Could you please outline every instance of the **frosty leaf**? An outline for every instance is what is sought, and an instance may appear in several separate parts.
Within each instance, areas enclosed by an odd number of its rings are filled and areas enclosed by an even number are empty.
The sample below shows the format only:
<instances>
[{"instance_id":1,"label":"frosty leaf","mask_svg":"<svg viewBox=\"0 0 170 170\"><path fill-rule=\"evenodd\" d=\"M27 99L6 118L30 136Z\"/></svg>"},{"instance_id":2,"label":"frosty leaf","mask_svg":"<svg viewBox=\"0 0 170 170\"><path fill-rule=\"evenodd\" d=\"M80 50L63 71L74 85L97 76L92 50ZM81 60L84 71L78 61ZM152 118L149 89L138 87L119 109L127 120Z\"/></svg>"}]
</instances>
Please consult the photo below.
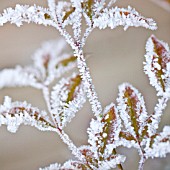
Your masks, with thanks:
<instances>
[{"instance_id":1,"label":"frosty leaf","mask_svg":"<svg viewBox=\"0 0 170 170\"><path fill-rule=\"evenodd\" d=\"M63 22L64 21L75 11L75 7L73 7L68 11L66 12L63 18Z\"/></svg>"},{"instance_id":2,"label":"frosty leaf","mask_svg":"<svg viewBox=\"0 0 170 170\"><path fill-rule=\"evenodd\" d=\"M61 24L63 28L67 26L68 25L73 25L73 23L77 22L76 17L77 19L77 14L79 14L75 11L76 9L75 5L74 7L70 2L59 1L56 7L56 11L58 18L58 20Z\"/></svg>"},{"instance_id":3,"label":"frosty leaf","mask_svg":"<svg viewBox=\"0 0 170 170\"><path fill-rule=\"evenodd\" d=\"M66 123L71 121L71 120L75 115L75 113L79 111L82 107L86 100L84 89L84 85L83 84L80 76L75 74L72 75L72 76L66 79L63 78L53 89L51 96L51 105L52 111L54 118L61 128L63 128L66 124Z\"/></svg>"},{"instance_id":4,"label":"frosty leaf","mask_svg":"<svg viewBox=\"0 0 170 170\"><path fill-rule=\"evenodd\" d=\"M117 114L117 109L116 109L114 104L113 103L106 107L102 116L103 117L97 117L97 119L92 119L91 123L90 124L90 128L88 128L89 139L88 141L94 151L94 154L96 151L95 158L101 161L104 160L110 160L112 156L113 156L116 154L115 149L118 140L120 129L121 131L121 123L119 118Z\"/></svg>"},{"instance_id":5,"label":"frosty leaf","mask_svg":"<svg viewBox=\"0 0 170 170\"><path fill-rule=\"evenodd\" d=\"M62 39L60 40L53 40L43 43L41 48L38 49L33 56L34 64L34 68L37 69L37 73L36 77L40 80L38 81L44 82L45 85L49 85L55 78L59 78L65 73L69 71L75 67L76 65L76 57L70 54L64 53L62 51L66 46L66 42Z\"/></svg>"},{"instance_id":6,"label":"frosty leaf","mask_svg":"<svg viewBox=\"0 0 170 170\"><path fill-rule=\"evenodd\" d=\"M1 105L0 106L0 126L2 125L6 125L9 132L15 133L18 129L18 128L21 124L33 126L42 131L56 131L55 128L50 121L48 117L46 112L42 111L40 111L36 108L33 107L25 102L12 102L11 99L12 98L6 97L3 104Z\"/></svg>"},{"instance_id":7,"label":"frosty leaf","mask_svg":"<svg viewBox=\"0 0 170 170\"><path fill-rule=\"evenodd\" d=\"M61 170L61 164L55 163L56 164L51 164L50 166L42 168L39 168L39 170Z\"/></svg>"},{"instance_id":8,"label":"frosty leaf","mask_svg":"<svg viewBox=\"0 0 170 170\"><path fill-rule=\"evenodd\" d=\"M109 170L113 168L117 168L115 167L120 166L120 163L123 163L125 160L125 156L119 155L113 155L111 156L110 157L110 158L106 160L101 161L99 164L99 168L96 170L100 169L98 170L104 170L102 169ZM118 168L121 169L123 168Z\"/></svg>"},{"instance_id":9,"label":"frosty leaf","mask_svg":"<svg viewBox=\"0 0 170 170\"><path fill-rule=\"evenodd\" d=\"M94 170L101 170L105 169L106 170L110 170L112 168L116 168L116 166L121 166L119 165L120 163L125 161L125 157L121 155L115 154L115 153L107 156L103 159L100 159L98 156L99 153L94 150L95 149L91 146L82 146L81 145L80 150L85 157L87 163L85 164L89 167Z\"/></svg>"},{"instance_id":10,"label":"frosty leaf","mask_svg":"<svg viewBox=\"0 0 170 170\"><path fill-rule=\"evenodd\" d=\"M93 148L90 146L84 146L86 145L82 146L78 149L81 151L81 152L85 157L87 164L88 165L93 166L93 170L95 166L96 168L98 164L98 161L95 157L95 153L93 152Z\"/></svg>"},{"instance_id":11,"label":"frosty leaf","mask_svg":"<svg viewBox=\"0 0 170 170\"><path fill-rule=\"evenodd\" d=\"M38 83L32 71L30 72L26 67L25 69L19 66L18 66L14 69L5 69L1 71L0 72L0 89L7 87L14 87L18 86L20 87L27 86L31 86L39 89L43 86L39 83Z\"/></svg>"},{"instance_id":12,"label":"frosty leaf","mask_svg":"<svg viewBox=\"0 0 170 170\"><path fill-rule=\"evenodd\" d=\"M81 170L88 170L88 167L84 164L80 162L76 161L68 161L65 163L64 164L61 168L61 169L66 170L76 170L74 169Z\"/></svg>"},{"instance_id":13,"label":"frosty leaf","mask_svg":"<svg viewBox=\"0 0 170 170\"><path fill-rule=\"evenodd\" d=\"M88 0L83 2L82 1L81 5L83 9L84 9L87 14L87 15L90 19L91 21L92 19L93 14L94 16L93 12L93 8L92 10L94 4L94 0Z\"/></svg>"},{"instance_id":14,"label":"frosty leaf","mask_svg":"<svg viewBox=\"0 0 170 170\"><path fill-rule=\"evenodd\" d=\"M141 153L140 148L142 144L141 143L143 142L143 138L145 138L147 134L148 133L144 133L147 123L148 118L148 114L147 114L144 100L140 93L139 93L137 89L136 89L131 85L127 83L125 83L120 86L119 87L119 96L117 100L118 106L118 110L120 114L121 119L123 120L123 124L125 128L125 130L121 131L119 137L120 135L121 142L120 142L123 146L130 147L134 147L138 149L139 153Z\"/></svg>"},{"instance_id":15,"label":"frosty leaf","mask_svg":"<svg viewBox=\"0 0 170 170\"><path fill-rule=\"evenodd\" d=\"M76 161L73 161L71 160L66 162L62 165L58 164L59 163L52 164L48 167L38 169L41 170L88 170L87 166L80 162Z\"/></svg>"},{"instance_id":16,"label":"frosty leaf","mask_svg":"<svg viewBox=\"0 0 170 170\"><path fill-rule=\"evenodd\" d=\"M130 133L125 131L121 131L119 135L121 139L122 138L123 138L127 140L128 141L134 141L132 140L136 141L136 140Z\"/></svg>"},{"instance_id":17,"label":"frosty leaf","mask_svg":"<svg viewBox=\"0 0 170 170\"><path fill-rule=\"evenodd\" d=\"M75 56L71 56L67 58L60 61L56 66L57 69L60 65L61 65L65 67L69 65L71 63L76 61L76 57Z\"/></svg>"},{"instance_id":18,"label":"frosty leaf","mask_svg":"<svg viewBox=\"0 0 170 170\"><path fill-rule=\"evenodd\" d=\"M123 83L119 88L119 96L117 100L118 104L118 109L120 113L121 119L123 120L126 132L126 133L120 133L121 136L125 139L130 141L135 139L135 141L141 142L142 138L143 138L142 133L143 130L147 120L148 116L146 111L144 99L138 91L138 90L133 87L129 84L127 83Z\"/></svg>"},{"instance_id":19,"label":"frosty leaf","mask_svg":"<svg viewBox=\"0 0 170 170\"><path fill-rule=\"evenodd\" d=\"M151 85L155 87L157 91L157 95L160 96L166 95L168 98L170 94L170 83L169 85L170 79L170 53L168 45L162 41L158 40L153 34L148 40L146 44L146 53L145 57L146 61L144 64L144 68L145 74L147 74L149 78L150 82Z\"/></svg>"},{"instance_id":20,"label":"frosty leaf","mask_svg":"<svg viewBox=\"0 0 170 170\"><path fill-rule=\"evenodd\" d=\"M3 14L0 15L0 25L2 25L8 22L16 24L18 27L22 25L24 21L25 22L29 23L33 22L37 24L41 24L47 26L47 25L52 26L55 24L50 18L50 12L46 9L42 7L36 6L20 5L16 5L15 9L9 8L5 9Z\"/></svg>"},{"instance_id":21,"label":"frosty leaf","mask_svg":"<svg viewBox=\"0 0 170 170\"><path fill-rule=\"evenodd\" d=\"M97 27L101 29L106 29L104 28L109 27L112 29L116 28L118 26L124 26L124 30L131 26L138 27L143 27L148 28L154 30L157 28L156 25L156 23L150 18L146 18L140 15L136 10L129 7L127 9L115 7L116 8L109 9L105 8L99 15L95 20L94 18L94 27Z\"/></svg>"},{"instance_id":22,"label":"frosty leaf","mask_svg":"<svg viewBox=\"0 0 170 170\"><path fill-rule=\"evenodd\" d=\"M154 112L148 117L144 128L142 132L142 136L144 137L145 136L153 136L155 135L157 130L159 126L160 120L161 122L161 117L163 114L163 110L166 108L168 99L169 98L163 97L159 99L158 98L158 103L156 105L154 109Z\"/></svg>"},{"instance_id":23,"label":"frosty leaf","mask_svg":"<svg viewBox=\"0 0 170 170\"><path fill-rule=\"evenodd\" d=\"M147 158L152 157L152 158L157 157L165 157L167 153L170 153L170 126L165 126L163 130L164 131L159 134L153 136L152 140L150 140L150 145L145 148L145 154Z\"/></svg>"}]
</instances>

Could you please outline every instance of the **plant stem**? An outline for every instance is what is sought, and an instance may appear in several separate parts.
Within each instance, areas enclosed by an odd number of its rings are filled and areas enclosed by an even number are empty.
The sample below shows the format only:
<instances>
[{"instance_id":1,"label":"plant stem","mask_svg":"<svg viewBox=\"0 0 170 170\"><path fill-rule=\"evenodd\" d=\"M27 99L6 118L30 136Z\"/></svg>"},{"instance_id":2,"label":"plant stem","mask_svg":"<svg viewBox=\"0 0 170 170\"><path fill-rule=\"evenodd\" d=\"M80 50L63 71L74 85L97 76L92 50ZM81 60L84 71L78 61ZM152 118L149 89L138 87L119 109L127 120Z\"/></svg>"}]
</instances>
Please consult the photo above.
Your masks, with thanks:
<instances>
[{"instance_id":1,"label":"plant stem","mask_svg":"<svg viewBox=\"0 0 170 170\"><path fill-rule=\"evenodd\" d=\"M84 82L85 88L87 95L88 100L89 98L90 105L91 103L93 114L94 112L96 116L100 114L102 112L102 108L101 104L98 99L97 94L95 90L94 86L92 82L92 79L90 74L89 69L85 61L85 58L83 54L83 50L75 50L75 54L77 57L77 63L78 67L81 77Z\"/></svg>"},{"instance_id":2,"label":"plant stem","mask_svg":"<svg viewBox=\"0 0 170 170\"><path fill-rule=\"evenodd\" d=\"M138 170L143 170L145 161L146 160L144 156L142 155L141 159L140 160Z\"/></svg>"},{"instance_id":3,"label":"plant stem","mask_svg":"<svg viewBox=\"0 0 170 170\"><path fill-rule=\"evenodd\" d=\"M84 163L85 162L86 162L85 158L75 145L66 133L62 130L58 128L56 131L62 140L68 147L72 153L76 158Z\"/></svg>"}]
</instances>

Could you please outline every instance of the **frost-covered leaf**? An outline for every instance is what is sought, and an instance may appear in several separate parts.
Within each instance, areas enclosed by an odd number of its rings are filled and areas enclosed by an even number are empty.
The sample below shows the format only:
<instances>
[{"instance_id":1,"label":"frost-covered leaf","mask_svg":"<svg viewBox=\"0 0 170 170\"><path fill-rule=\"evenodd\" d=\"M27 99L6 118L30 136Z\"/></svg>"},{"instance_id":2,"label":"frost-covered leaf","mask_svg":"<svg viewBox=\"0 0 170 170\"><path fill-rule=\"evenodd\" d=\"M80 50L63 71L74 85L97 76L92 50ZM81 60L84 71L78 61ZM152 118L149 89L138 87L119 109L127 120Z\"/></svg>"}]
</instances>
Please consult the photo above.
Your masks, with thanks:
<instances>
[{"instance_id":1,"label":"frost-covered leaf","mask_svg":"<svg viewBox=\"0 0 170 170\"><path fill-rule=\"evenodd\" d=\"M138 140L136 141L141 141L143 137L142 134L142 132L148 117L148 114L147 114L144 100L140 93L139 93L137 89L136 89L131 85L127 83L125 83L120 86L119 87L119 96L117 100L118 104L118 109L120 113L121 119L123 120L126 131L127 129L128 134L121 135L123 135L122 138L125 135L125 139L129 138L130 136L130 139L134 138Z\"/></svg>"},{"instance_id":2,"label":"frost-covered leaf","mask_svg":"<svg viewBox=\"0 0 170 170\"><path fill-rule=\"evenodd\" d=\"M63 128L66 124L66 123L71 121L71 120L75 115L75 113L79 111L82 107L86 100L86 98L84 90L84 86L81 79L80 75L74 74L72 76L66 79L64 78L60 80L58 84L54 87L51 96L51 105L52 111L54 118L60 127Z\"/></svg>"},{"instance_id":3,"label":"frost-covered leaf","mask_svg":"<svg viewBox=\"0 0 170 170\"><path fill-rule=\"evenodd\" d=\"M92 22L93 17L92 19L92 17L94 16L94 7L95 3L94 0L88 0L86 1L85 1L81 3L81 7L82 7L84 11L87 15ZM96 3L97 5L97 2Z\"/></svg>"},{"instance_id":4,"label":"frost-covered leaf","mask_svg":"<svg viewBox=\"0 0 170 170\"><path fill-rule=\"evenodd\" d=\"M93 146L82 146L79 148L82 153L85 157L86 161L86 165L92 169L95 170L101 170L106 169L104 170L109 170L113 168L116 168L116 166L120 166L119 164L125 161L125 157L121 155L114 153L110 155L106 156L105 154L105 158L101 158L101 156L99 159L99 155L98 151L95 150ZM107 148L110 149L112 150L112 148Z\"/></svg>"},{"instance_id":5,"label":"frost-covered leaf","mask_svg":"<svg viewBox=\"0 0 170 170\"><path fill-rule=\"evenodd\" d=\"M18 129L21 124L33 126L42 131L56 131L55 128L55 127L50 121L45 111L39 111L39 109L33 107L25 102L12 102L10 97L5 97L4 103L1 105L0 106L0 126L2 125L6 125L9 132L15 133Z\"/></svg>"},{"instance_id":6,"label":"frost-covered leaf","mask_svg":"<svg viewBox=\"0 0 170 170\"><path fill-rule=\"evenodd\" d=\"M92 119L91 123L90 124L90 128L88 128L89 139L88 141L90 144L92 146L98 150L98 152L102 154L103 155L107 149L105 149L111 145L109 144L113 144L115 140L118 140L121 124L120 120L117 114L117 110L114 104L113 103L111 104L105 108L105 109L102 116L101 117L97 117L97 119ZM98 149L98 146L102 146L100 147ZM112 152L113 148L111 151Z\"/></svg>"},{"instance_id":7,"label":"frost-covered leaf","mask_svg":"<svg viewBox=\"0 0 170 170\"><path fill-rule=\"evenodd\" d=\"M51 164L50 166L42 168L39 168L39 170L61 170L61 164L55 163L56 164Z\"/></svg>"},{"instance_id":8,"label":"frost-covered leaf","mask_svg":"<svg viewBox=\"0 0 170 170\"><path fill-rule=\"evenodd\" d=\"M66 169L71 170L76 170L74 169L81 170L88 170L88 167L82 163L77 161L68 161L65 163L64 164L61 168L61 169L66 170Z\"/></svg>"},{"instance_id":9,"label":"frost-covered leaf","mask_svg":"<svg viewBox=\"0 0 170 170\"><path fill-rule=\"evenodd\" d=\"M81 146L79 149L84 157L85 157L87 164L88 165L92 166L90 167L94 169L96 169L94 168L98 166L98 160L94 157L96 157L92 147L90 146L83 145L85 146Z\"/></svg>"},{"instance_id":10,"label":"frost-covered leaf","mask_svg":"<svg viewBox=\"0 0 170 170\"><path fill-rule=\"evenodd\" d=\"M29 70L28 68L23 68L19 66L18 66L14 69L5 69L0 71L0 89L7 87L14 87L18 86L20 87L31 86L39 89L42 88L42 85L37 81L33 72L33 70Z\"/></svg>"},{"instance_id":11,"label":"frost-covered leaf","mask_svg":"<svg viewBox=\"0 0 170 170\"><path fill-rule=\"evenodd\" d=\"M88 128L89 139L88 141L94 153L94 158L98 161L102 161L101 164L98 162L102 168L103 167L107 165L106 164L108 164L108 167L113 168L118 164L121 164L119 163L124 161L124 159L122 155L122 160L117 161L119 162L114 161L114 158L116 161L120 155L117 157L115 150L115 149L119 144L119 135L121 128L121 123L120 119L117 114L117 110L114 104L112 102L110 105L106 107L101 117L97 117L97 119L92 119L91 123L90 124L90 128ZM106 161L107 163L105 164Z\"/></svg>"},{"instance_id":12,"label":"frost-covered leaf","mask_svg":"<svg viewBox=\"0 0 170 170\"><path fill-rule=\"evenodd\" d=\"M37 70L37 72L36 76L38 80L42 82L46 85L48 85L55 79L59 78L65 73L69 71L75 67L76 65L76 57L72 55L67 53L63 53L63 49L66 48L66 42L62 39L58 40L53 40L43 43L41 48L38 49L33 56L34 63L33 68Z\"/></svg>"},{"instance_id":13,"label":"frost-covered leaf","mask_svg":"<svg viewBox=\"0 0 170 170\"><path fill-rule=\"evenodd\" d=\"M78 161L76 161L70 160L66 162L62 165L57 163L53 164L51 164L50 166L43 168L38 169L40 170L89 170L89 168L84 164Z\"/></svg>"},{"instance_id":14,"label":"frost-covered leaf","mask_svg":"<svg viewBox=\"0 0 170 170\"><path fill-rule=\"evenodd\" d=\"M156 25L156 23L150 18L146 18L140 15L136 10L129 7L127 9L115 7L111 9L109 9L105 8L99 15L95 20L94 18L94 27L97 27L101 29L106 29L104 28L109 27L112 29L116 28L118 26L124 26L124 30L131 26L138 27L143 27L154 30L157 28Z\"/></svg>"},{"instance_id":15,"label":"frost-covered leaf","mask_svg":"<svg viewBox=\"0 0 170 170\"><path fill-rule=\"evenodd\" d=\"M0 25L2 25L8 22L16 24L18 27L24 24L22 23L24 22L29 23L34 22L32 23L41 24L47 26L47 25L51 26L55 25L54 21L50 19L50 14L49 10L42 7L36 6L37 5L32 6L26 5L16 5L16 7L14 9L10 8L5 9L3 13L0 16Z\"/></svg>"},{"instance_id":16,"label":"frost-covered leaf","mask_svg":"<svg viewBox=\"0 0 170 170\"><path fill-rule=\"evenodd\" d=\"M144 137L144 135L149 136L147 135L152 136L154 136L156 133L159 126L160 120L161 122L161 117L163 114L163 112L167 105L168 98L164 97L158 99L158 103L156 105L154 109L154 112L152 114L151 113L147 119L145 126L142 133L143 135Z\"/></svg>"},{"instance_id":17,"label":"frost-covered leaf","mask_svg":"<svg viewBox=\"0 0 170 170\"><path fill-rule=\"evenodd\" d=\"M65 19L66 21L75 10L75 6L74 8L70 2L60 1L59 1L56 7L56 10L58 14L60 14L61 19L62 17L62 22L65 22Z\"/></svg>"},{"instance_id":18,"label":"frost-covered leaf","mask_svg":"<svg viewBox=\"0 0 170 170\"><path fill-rule=\"evenodd\" d=\"M163 132L162 132L151 137L150 143L145 149L145 154L147 158L150 157L152 158L157 157L165 157L167 153L170 153L170 126L166 126L163 128Z\"/></svg>"},{"instance_id":19,"label":"frost-covered leaf","mask_svg":"<svg viewBox=\"0 0 170 170\"><path fill-rule=\"evenodd\" d=\"M70 2L60 1L59 1L56 7L56 11L58 18L58 19L62 25L64 27L68 25L72 25L75 21L75 15L76 17L75 9L77 9L73 6L72 5Z\"/></svg>"},{"instance_id":20,"label":"frost-covered leaf","mask_svg":"<svg viewBox=\"0 0 170 170\"><path fill-rule=\"evenodd\" d=\"M156 88L157 94L159 96L160 96L166 95L169 99L170 95L170 56L170 52L168 44L164 43L165 42L158 40L153 34L148 40L146 44L146 53L145 57L146 61L144 64L144 68L145 74L147 74L149 78L150 82L150 84Z\"/></svg>"}]
</instances>

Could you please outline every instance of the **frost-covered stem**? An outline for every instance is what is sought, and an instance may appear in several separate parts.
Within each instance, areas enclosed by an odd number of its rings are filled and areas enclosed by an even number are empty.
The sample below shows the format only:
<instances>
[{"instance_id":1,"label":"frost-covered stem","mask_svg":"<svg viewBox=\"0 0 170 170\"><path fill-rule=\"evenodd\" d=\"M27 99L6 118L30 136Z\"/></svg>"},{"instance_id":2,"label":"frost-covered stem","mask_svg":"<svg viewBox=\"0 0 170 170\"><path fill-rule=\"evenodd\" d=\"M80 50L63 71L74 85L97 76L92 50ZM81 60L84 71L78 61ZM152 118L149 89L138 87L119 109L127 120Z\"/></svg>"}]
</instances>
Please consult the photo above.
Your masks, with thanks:
<instances>
[{"instance_id":1,"label":"frost-covered stem","mask_svg":"<svg viewBox=\"0 0 170 170\"><path fill-rule=\"evenodd\" d=\"M138 170L143 170L144 168L144 164L146 159L144 155L143 154L140 160Z\"/></svg>"},{"instance_id":2,"label":"frost-covered stem","mask_svg":"<svg viewBox=\"0 0 170 170\"><path fill-rule=\"evenodd\" d=\"M50 102L49 91L48 87L44 86L42 89L43 96L47 106L48 111L51 113L51 108L50 104L49 100Z\"/></svg>"},{"instance_id":3,"label":"frost-covered stem","mask_svg":"<svg viewBox=\"0 0 170 170\"><path fill-rule=\"evenodd\" d=\"M144 150L143 150L139 141L138 142L138 143L140 150L141 153L140 154L141 158L140 158L138 170L143 170L145 161L146 159L144 154Z\"/></svg>"},{"instance_id":4,"label":"frost-covered stem","mask_svg":"<svg viewBox=\"0 0 170 170\"><path fill-rule=\"evenodd\" d=\"M93 30L95 28L91 27L88 27L85 31L85 32L82 38L82 42L81 40L82 44L81 43L82 47L83 49L83 45L84 46L87 39L87 38Z\"/></svg>"},{"instance_id":5,"label":"frost-covered stem","mask_svg":"<svg viewBox=\"0 0 170 170\"><path fill-rule=\"evenodd\" d=\"M66 133L62 130L58 128L56 132L57 132L62 140L68 147L72 153L76 158L84 163L86 162L85 158L75 145Z\"/></svg>"},{"instance_id":6,"label":"frost-covered stem","mask_svg":"<svg viewBox=\"0 0 170 170\"><path fill-rule=\"evenodd\" d=\"M72 49L75 49L74 42L74 41L70 34L63 28L61 23L59 23L55 26L56 28L65 39L67 43L71 46Z\"/></svg>"},{"instance_id":7,"label":"frost-covered stem","mask_svg":"<svg viewBox=\"0 0 170 170\"><path fill-rule=\"evenodd\" d=\"M44 86L42 89L43 96L47 106L49 112L51 116L51 118L55 126L56 125L57 126L56 122L53 115L52 115L50 102L49 91L48 87Z\"/></svg>"},{"instance_id":8,"label":"frost-covered stem","mask_svg":"<svg viewBox=\"0 0 170 170\"><path fill-rule=\"evenodd\" d=\"M83 50L76 50L75 52L75 56L77 56L77 63L80 74L84 83L87 95L87 96L92 107L93 114L94 112L96 116L100 114L102 112L102 108L101 104L98 99L97 94L95 90L94 86L92 82L92 79L90 74L89 69L85 61L84 55L83 54Z\"/></svg>"},{"instance_id":9,"label":"frost-covered stem","mask_svg":"<svg viewBox=\"0 0 170 170\"><path fill-rule=\"evenodd\" d=\"M54 26L60 33L65 39L67 43L71 46L72 49L75 49L74 42L74 41L70 34L67 32L63 26L62 22L59 18L61 17L58 17L57 11L55 9L55 0L48 0L48 3L51 11L53 15L53 19L55 24L54 25Z\"/></svg>"},{"instance_id":10,"label":"frost-covered stem","mask_svg":"<svg viewBox=\"0 0 170 170\"><path fill-rule=\"evenodd\" d=\"M78 43L80 43L81 29L81 25L82 17L81 10L80 12L78 8L75 12L77 12L76 18L78 22L73 23L73 28L72 26L74 35L74 40Z\"/></svg>"}]
</instances>

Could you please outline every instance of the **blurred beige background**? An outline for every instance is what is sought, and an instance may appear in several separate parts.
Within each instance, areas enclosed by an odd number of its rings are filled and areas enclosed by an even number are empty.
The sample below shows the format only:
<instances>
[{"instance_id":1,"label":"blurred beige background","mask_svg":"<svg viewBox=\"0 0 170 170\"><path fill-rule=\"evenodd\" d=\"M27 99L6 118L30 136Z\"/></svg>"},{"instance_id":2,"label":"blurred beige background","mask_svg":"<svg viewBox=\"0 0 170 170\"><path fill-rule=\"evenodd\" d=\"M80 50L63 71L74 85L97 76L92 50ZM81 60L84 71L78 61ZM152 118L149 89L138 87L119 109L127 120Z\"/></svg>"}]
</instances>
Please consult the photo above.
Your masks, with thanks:
<instances>
[{"instance_id":1,"label":"blurred beige background","mask_svg":"<svg viewBox=\"0 0 170 170\"><path fill-rule=\"evenodd\" d=\"M154 19L158 25L158 29L154 31L147 30L143 28L129 28L125 33L121 26L113 30L108 29L104 30L95 30L88 39L87 43L85 47L85 52L93 54L88 60L88 63L99 98L103 106L104 107L112 102L115 102L118 90L118 85L124 82L129 82L135 86L144 96L148 111L151 113L156 103L156 97L154 88L151 87L148 82L148 78L143 74L143 65L145 50L145 43L147 39L151 34L155 34L159 38L170 44L170 13L152 2L148 0L120 0L115 4L121 7L126 7L128 4L133 7L143 15ZM22 126L16 134L12 134L8 132L4 126L0 128L0 170L37 170L39 167L43 167L55 162L63 163L63 162L72 157L66 146L61 141L59 137L54 133L40 132L34 128L30 127ZM13 67L18 64L23 66L31 63L30 57L43 41L59 38L60 36L58 32L53 28L49 28L31 24L30 25L26 24L20 28L13 25L8 24L3 27L0 27L0 69ZM67 127L65 130L70 136L78 147L79 146L87 143L87 135L86 130L92 115L88 102L85 108L79 113ZM33 105L42 109L46 109L41 92L31 88L9 88L0 91L0 104L3 100L3 96L7 95L11 96L14 100L25 100ZM148 160L145 166L145 170L170 170L170 155L164 159ZM127 157L127 161L124 166L124 170L136 170L138 165L137 163L139 159L135 150L131 149L120 149L120 153L124 153ZM24 4L32 4L34 3L46 6L45 1L23 0L0 0L0 13L5 8L13 5L17 3ZM160 128L160 131L164 124L170 125L170 106L168 106L165 112Z\"/></svg>"}]
</instances>

